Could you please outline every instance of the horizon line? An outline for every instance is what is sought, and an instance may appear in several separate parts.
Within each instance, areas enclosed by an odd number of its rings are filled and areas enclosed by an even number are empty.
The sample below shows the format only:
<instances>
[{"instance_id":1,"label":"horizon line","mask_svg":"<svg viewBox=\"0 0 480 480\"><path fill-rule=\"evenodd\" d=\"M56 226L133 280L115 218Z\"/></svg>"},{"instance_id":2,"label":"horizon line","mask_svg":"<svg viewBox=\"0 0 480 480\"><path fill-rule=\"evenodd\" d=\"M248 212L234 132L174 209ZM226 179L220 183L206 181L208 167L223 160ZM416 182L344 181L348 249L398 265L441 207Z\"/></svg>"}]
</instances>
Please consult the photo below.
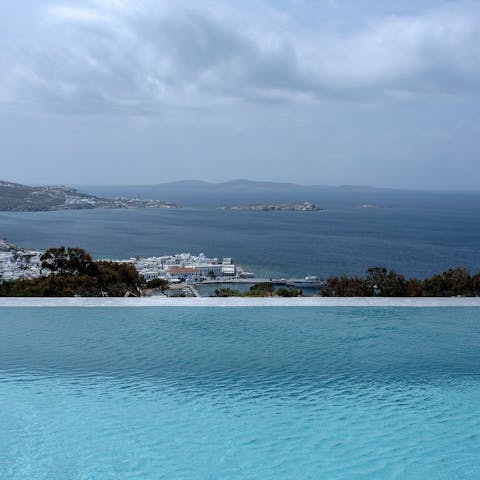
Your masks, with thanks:
<instances>
[{"instance_id":1,"label":"horizon line","mask_svg":"<svg viewBox=\"0 0 480 480\"><path fill-rule=\"evenodd\" d=\"M197 184L197 186L219 186L231 184L240 184L242 183L255 185L264 184L272 186L276 186L327 189L357 189L414 192L428 192L475 193L480 193L480 188L442 187L405 187L378 185L360 184L311 184L294 182L269 180L254 180L243 178L233 178L228 180L216 181L190 178L156 183L106 183L102 182L88 183L29 182L24 180L4 180L0 179L0 183L4 182L21 185L38 187L43 186L65 186L74 188L85 187L123 187L134 188L157 187L174 187L189 184Z\"/></svg>"}]
</instances>

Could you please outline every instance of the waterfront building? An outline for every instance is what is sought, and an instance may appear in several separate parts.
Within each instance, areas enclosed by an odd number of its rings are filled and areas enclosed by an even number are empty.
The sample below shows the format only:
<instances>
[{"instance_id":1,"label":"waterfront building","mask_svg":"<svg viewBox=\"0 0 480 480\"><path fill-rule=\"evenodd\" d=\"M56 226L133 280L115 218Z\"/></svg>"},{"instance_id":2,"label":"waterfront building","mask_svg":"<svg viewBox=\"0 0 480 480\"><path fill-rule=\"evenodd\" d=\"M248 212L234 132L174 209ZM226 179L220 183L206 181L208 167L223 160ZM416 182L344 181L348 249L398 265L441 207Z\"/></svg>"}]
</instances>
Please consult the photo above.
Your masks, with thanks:
<instances>
[{"instance_id":1,"label":"waterfront building","mask_svg":"<svg viewBox=\"0 0 480 480\"><path fill-rule=\"evenodd\" d=\"M160 278L159 272L156 270L141 270L140 269L139 274L146 282L151 281Z\"/></svg>"},{"instance_id":2,"label":"waterfront building","mask_svg":"<svg viewBox=\"0 0 480 480\"><path fill-rule=\"evenodd\" d=\"M199 281L201 276L197 268L195 267L188 267L172 266L168 271L169 278L175 278L182 281L191 282Z\"/></svg>"},{"instance_id":3,"label":"waterfront building","mask_svg":"<svg viewBox=\"0 0 480 480\"><path fill-rule=\"evenodd\" d=\"M235 276L236 272L236 270L235 265L229 264L225 264L227 265L222 265L221 272L222 276L226 276L231 277Z\"/></svg>"}]
</instances>

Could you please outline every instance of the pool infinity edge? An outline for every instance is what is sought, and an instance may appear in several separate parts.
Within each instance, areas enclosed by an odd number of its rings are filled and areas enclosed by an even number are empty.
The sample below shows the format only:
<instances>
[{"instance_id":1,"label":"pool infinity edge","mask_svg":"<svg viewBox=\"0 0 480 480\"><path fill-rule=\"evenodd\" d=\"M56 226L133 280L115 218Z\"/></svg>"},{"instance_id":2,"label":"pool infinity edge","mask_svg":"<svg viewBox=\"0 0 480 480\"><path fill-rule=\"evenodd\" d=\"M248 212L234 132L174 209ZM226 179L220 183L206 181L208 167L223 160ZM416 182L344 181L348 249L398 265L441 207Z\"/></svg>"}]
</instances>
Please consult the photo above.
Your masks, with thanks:
<instances>
[{"instance_id":1,"label":"pool infinity edge","mask_svg":"<svg viewBox=\"0 0 480 480\"><path fill-rule=\"evenodd\" d=\"M98 298L76 297L61 298L45 297L2 297L0 301L0 307L149 307L282 307L480 307L480 297L411 297L407 298L381 297L347 297L265 298L239 298L235 297L223 298L206 297L202 298L169 298L165 297L119 298Z\"/></svg>"}]
</instances>

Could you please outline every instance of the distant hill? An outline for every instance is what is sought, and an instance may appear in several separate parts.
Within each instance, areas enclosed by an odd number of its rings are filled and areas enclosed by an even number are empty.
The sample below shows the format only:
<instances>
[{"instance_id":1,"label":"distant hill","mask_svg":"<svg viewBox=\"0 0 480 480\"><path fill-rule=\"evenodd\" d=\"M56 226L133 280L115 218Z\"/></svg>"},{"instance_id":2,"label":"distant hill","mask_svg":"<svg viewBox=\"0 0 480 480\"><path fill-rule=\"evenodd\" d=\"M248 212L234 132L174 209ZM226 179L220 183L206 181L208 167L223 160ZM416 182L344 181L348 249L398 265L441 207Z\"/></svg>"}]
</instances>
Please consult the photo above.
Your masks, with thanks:
<instances>
[{"instance_id":1,"label":"distant hill","mask_svg":"<svg viewBox=\"0 0 480 480\"><path fill-rule=\"evenodd\" d=\"M177 206L173 203L156 200L142 200L127 198L106 198L82 192L74 188L63 186L30 186L4 181L0 181L0 211L39 211L70 210L104 208L112 209L125 208L173 208Z\"/></svg>"},{"instance_id":2,"label":"distant hill","mask_svg":"<svg viewBox=\"0 0 480 480\"><path fill-rule=\"evenodd\" d=\"M207 188L213 185L212 183L206 181L196 180L181 180L177 181L162 183L154 186L170 188L187 188L194 187L192 188L201 187L205 187Z\"/></svg>"},{"instance_id":3,"label":"distant hill","mask_svg":"<svg viewBox=\"0 0 480 480\"><path fill-rule=\"evenodd\" d=\"M317 185L301 185L293 183L282 182L257 181L242 179L236 179L224 182L214 183L196 180L189 180L148 185L100 186L82 186L82 190L92 194L110 197L120 195L143 198L167 198L172 201L180 203L185 206L200 207L221 207L226 205L302 203L308 201L316 203L321 207L331 207L338 204L339 198L341 203L349 205L376 204L378 194L392 192L393 190L364 186L337 187Z\"/></svg>"},{"instance_id":4,"label":"distant hill","mask_svg":"<svg viewBox=\"0 0 480 480\"><path fill-rule=\"evenodd\" d=\"M303 188L307 189L346 190L388 190L384 188L375 187L364 185L345 185L337 186L315 185L306 185L289 182L257 181L245 179L234 179L228 181L216 183L198 180L185 180L162 183L151 185L139 186L136 188L198 188L208 190L237 189L271 189L275 190L282 189L296 189ZM133 185L129 188L135 188Z\"/></svg>"}]
</instances>

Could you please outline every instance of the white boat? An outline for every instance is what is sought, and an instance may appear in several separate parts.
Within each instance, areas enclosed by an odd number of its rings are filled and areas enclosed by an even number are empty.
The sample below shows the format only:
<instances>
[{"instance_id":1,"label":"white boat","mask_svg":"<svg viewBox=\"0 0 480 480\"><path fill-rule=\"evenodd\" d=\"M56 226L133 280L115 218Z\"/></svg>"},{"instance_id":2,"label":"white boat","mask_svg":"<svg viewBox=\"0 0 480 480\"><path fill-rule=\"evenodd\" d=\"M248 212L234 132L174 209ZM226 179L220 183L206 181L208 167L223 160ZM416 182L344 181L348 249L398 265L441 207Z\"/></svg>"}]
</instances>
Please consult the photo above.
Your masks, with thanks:
<instances>
[{"instance_id":1,"label":"white boat","mask_svg":"<svg viewBox=\"0 0 480 480\"><path fill-rule=\"evenodd\" d=\"M287 280L287 286L292 286L296 288L319 288L323 285L324 281L319 279L317 276L307 276L303 279L291 279Z\"/></svg>"}]
</instances>

